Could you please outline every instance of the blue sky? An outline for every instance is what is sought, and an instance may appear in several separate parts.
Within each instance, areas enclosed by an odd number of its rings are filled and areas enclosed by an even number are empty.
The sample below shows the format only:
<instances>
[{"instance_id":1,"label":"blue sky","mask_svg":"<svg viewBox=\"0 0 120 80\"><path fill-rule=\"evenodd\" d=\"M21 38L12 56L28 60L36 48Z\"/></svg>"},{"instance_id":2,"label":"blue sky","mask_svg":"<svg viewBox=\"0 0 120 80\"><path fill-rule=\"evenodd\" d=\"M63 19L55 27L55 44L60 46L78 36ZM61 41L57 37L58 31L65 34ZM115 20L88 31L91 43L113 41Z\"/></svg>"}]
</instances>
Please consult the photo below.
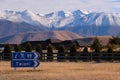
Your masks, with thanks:
<instances>
[{"instance_id":1,"label":"blue sky","mask_svg":"<svg viewBox=\"0 0 120 80\"><path fill-rule=\"evenodd\" d=\"M55 11L63 10L66 11L75 11L73 10L81 9L91 11L107 12L120 12L120 0L0 0L0 10L16 10L16 11L20 10L22 11L27 9L32 11L36 13L41 13L43 14Z\"/></svg>"}]
</instances>

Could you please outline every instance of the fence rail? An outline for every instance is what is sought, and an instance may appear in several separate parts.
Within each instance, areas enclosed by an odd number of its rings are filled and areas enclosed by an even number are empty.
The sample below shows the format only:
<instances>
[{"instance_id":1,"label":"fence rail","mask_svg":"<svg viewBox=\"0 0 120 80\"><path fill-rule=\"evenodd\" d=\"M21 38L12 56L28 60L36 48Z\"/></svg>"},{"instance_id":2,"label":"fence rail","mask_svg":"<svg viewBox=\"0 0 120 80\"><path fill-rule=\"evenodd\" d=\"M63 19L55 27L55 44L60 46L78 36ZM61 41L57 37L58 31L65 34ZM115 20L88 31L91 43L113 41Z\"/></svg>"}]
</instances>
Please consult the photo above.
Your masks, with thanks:
<instances>
[{"instance_id":1,"label":"fence rail","mask_svg":"<svg viewBox=\"0 0 120 80\"><path fill-rule=\"evenodd\" d=\"M41 60L44 61L120 61L120 53L62 53L66 56L58 56L59 53L53 53L53 56L47 56L47 53L42 53L44 54L40 54L42 55ZM69 54L74 54L72 56Z\"/></svg>"}]
</instances>

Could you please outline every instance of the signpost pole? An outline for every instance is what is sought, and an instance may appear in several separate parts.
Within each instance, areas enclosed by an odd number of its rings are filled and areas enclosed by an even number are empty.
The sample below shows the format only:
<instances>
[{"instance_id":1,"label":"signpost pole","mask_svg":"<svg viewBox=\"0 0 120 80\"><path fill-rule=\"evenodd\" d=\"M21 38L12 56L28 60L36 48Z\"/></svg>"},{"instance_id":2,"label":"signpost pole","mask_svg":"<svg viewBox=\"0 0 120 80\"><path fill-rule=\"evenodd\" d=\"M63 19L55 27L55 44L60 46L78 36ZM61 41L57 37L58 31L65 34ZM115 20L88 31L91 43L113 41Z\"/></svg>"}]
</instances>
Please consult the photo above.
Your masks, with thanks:
<instances>
[{"instance_id":1,"label":"signpost pole","mask_svg":"<svg viewBox=\"0 0 120 80\"><path fill-rule=\"evenodd\" d=\"M35 66L33 69L36 70Z\"/></svg>"},{"instance_id":2,"label":"signpost pole","mask_svg":"<svg viewBox=\"0 0 120 80\"><path fill-rule=\"evenodd\" d=\"M14 71L16 71L16 67L15 66Z\"/></svg>"}]
</instances>

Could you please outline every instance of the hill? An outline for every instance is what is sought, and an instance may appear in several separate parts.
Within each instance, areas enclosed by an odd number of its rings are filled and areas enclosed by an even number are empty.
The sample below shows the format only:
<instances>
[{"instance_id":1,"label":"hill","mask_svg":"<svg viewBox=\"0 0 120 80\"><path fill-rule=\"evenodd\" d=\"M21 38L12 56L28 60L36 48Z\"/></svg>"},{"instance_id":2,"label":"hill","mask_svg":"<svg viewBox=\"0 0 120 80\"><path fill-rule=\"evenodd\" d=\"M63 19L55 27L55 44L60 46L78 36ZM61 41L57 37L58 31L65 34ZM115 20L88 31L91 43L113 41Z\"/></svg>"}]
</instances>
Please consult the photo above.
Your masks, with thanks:
<instances>
[{"instance_id":1,"label":"hill","mask_svg":"<svg viewBox=\"0 0 120 80\"><path fill-rule=\"evenodd\" d=\"M9 36L1 38L0 41L0 43L8 43L15 44L19 44L23 42L30 41L40 41L48 39L58 39L63 41L64 40L71 40L75 39L82 38L82 37L75 33L68 31L42 31L40 32L33 32L21 33Z\"/></svg>"}]
</instances>

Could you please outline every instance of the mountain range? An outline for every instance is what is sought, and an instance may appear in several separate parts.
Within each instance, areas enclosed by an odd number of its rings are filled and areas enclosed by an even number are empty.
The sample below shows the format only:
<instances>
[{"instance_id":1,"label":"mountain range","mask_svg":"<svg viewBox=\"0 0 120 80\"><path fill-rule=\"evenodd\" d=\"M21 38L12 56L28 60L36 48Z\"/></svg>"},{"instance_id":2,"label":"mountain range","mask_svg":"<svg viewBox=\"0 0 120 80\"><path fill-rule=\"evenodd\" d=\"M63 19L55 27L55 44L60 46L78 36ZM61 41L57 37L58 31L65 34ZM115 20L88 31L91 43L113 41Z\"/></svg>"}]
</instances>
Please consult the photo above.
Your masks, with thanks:
<instances>
[{"instance_id":1,"label":"mountain range","mask_svg":"<svg viewBox=\"0 0 120 80\"><path fill-rule=\"evenodd\" d=\"M79 37L84 36L82 37L93 36L119 36L120 34L120 13L111 13L97 12L93 12L81 10L76 10L71 12L59 11L53 12L46 14L37 14L33 12L28 10L20 11L10 11L6 10L4 11L0 11L0 41L1 43L6 41L5 39L12 36L15 36L22 35L22 38L24 33L24 36L32 33L33 34L38 34L43 36L45 34L43 33L49 34L49 32L58 33L59 36L59 32L62 31L64 31L64 33L63 34L69 34L69 33L73 35L73 34L77 35L76 39L79 35ZM73 39L73 36L68 35L71 37L68 39ZM63 37L65 38L61 40L66 40L67 38ZM34 39L39 40L37 37ZM47 39L45 38L41 39L42 40ZM47 38L49 38L50 34ZM60 36L62 33L63 32L61 32ZM11 39L12 41L13 37ZM61 37L56 37L59 38ZM23 39L22 41L24 41ZM21 42L20 40L19 42ZM63 36L65 35L62 35Z\"/></svg>"}]
</instances>

